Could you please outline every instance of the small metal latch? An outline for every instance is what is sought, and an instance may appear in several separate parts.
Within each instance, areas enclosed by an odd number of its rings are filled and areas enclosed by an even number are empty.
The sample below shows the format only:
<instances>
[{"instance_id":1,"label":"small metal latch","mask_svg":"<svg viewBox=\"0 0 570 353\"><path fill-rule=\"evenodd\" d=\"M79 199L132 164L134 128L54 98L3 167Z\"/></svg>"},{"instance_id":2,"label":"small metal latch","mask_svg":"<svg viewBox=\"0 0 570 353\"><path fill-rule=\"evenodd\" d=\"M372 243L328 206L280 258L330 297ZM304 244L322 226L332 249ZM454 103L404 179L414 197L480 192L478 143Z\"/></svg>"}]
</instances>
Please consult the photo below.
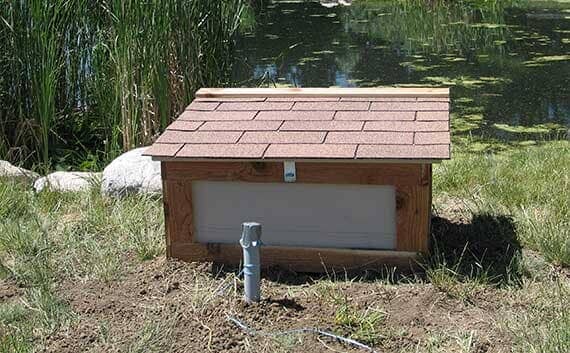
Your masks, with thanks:
<instances>
[{"instance_id":1,"label":"small metal latch","mask_svg":"<svg viewBox=\"0 0 570 353\"><path fill-rule=\"evenodd\" d=\"M284 161L284 181L287 182L295 182L296 180L296 171L295 162L293 161Z\"/></svg>"}]
</instances>

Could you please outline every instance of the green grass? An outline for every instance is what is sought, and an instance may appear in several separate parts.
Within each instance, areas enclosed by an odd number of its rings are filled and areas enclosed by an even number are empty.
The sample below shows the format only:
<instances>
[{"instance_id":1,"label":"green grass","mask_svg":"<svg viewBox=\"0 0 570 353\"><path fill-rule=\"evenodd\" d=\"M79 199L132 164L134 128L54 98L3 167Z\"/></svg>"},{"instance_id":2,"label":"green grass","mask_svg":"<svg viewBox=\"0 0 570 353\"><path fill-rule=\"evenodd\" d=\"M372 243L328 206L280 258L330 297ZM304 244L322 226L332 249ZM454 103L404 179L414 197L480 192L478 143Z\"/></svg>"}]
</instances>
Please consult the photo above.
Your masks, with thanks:
<instances>
[{"instance_id":1,"label":"green grass","mask_svg":"<svg viewBox=\"0 0 570 353\"><path fill-rule=\"evenodd\" d=\"M337 281L334 276L327 275L327 278L318 282L314 288L316 297L321 299L326 303L331 305L335 308L333 320L334 324L337 328L334 332L338 335L350 338L369 345L373 346L379 343L384 335L380 328L386 316L386 312L377 307L360 308L352 302L350 297L340 288L339 283L352 282L349 280Z\"/></svg>"},{"instance_id":2,"label":"green grass","mask_svg":"<svg viewBox=\"0 0 570 353\"><path fill-rule=\"evenodd\" d=\"M424 263L425 273L399 280L393 272L387 271L387 279L355 281L345 276L317 280L309 286L290 286L286 296L319 301L324 308L330 307L331 318L323 318L331 330L358 340L407 353L409 346L396 350L386 342L405 340L405 328L390 327L388 309L374 301L374 294L370 294L370 304L362 306L356 293L345 290L353 285L367 285L369 293L381 293L399 286L418 286L420 291L430 288L467 307L478 308L482 296L492 294L502 317L500 323L512 341L513 352L566 352L570 346L569 329L570 286L566 275L570 261L568 232L570 217L567 196L570 171L570 142L553 142L495 155L475 155L456 152L452 160L435 167L434 200L437 217L433 222L434 245L432 253ZM47 338L78 321L78 316L58 293L58 285L65 282L87 283L94 281L112 285L122 281L138 263L164 255L164 225L161 201L155 197L134 196L116 200L102 197L96 185L91 191L79 193L56 193L47 191L37 194L22 185L0 179L0 280L16 284L22 291L13 299L0 304L0 352L29 352L45 344ZM112 336L108 324L101 322L99 342L104 347L116 347L129 351L144 351L145 347L168 348L174 326L148 318L135 324L140 330L126 341ZM195 274L191 282L182 284L192 299L184 299L184 307L202 320L210 318L214 310L229 304L211 294L228 279L193 270ZM474 352L481 338L477 332L450 327L436 330L430 336L416 343L419 351L442 352L449 351ZM234 301L239 299L239 280L231 277L234 284L228 294ZM286 342L268 342L284 349Z\"/></svg>"},{"instance_id":3,"label":"green grass","mask_svg":"<svg viewBox=\"0 0 570 353\"><path fill-rule=\"evenodd\" d=\"M109 282L118 279L129 268L124 265L129 257L142 260L154 258L164 252L162 241L163 233L162 204L155 198L142 197L111 200L102 198L96 187L90 192L76 194L45 192L37 195L22 185L0 180L0 213L2 220L0 224L0 267L5 279L16 282L25 291L21 301L2 303L0 309L0 351L13 352L28 351L75 318L72 312L56 293L56 284L65 279L85 280L96 279Z\"/></svg>"},{"instance_id":4,"label":"green grass","mask_svg":"<svg viewBox=\"0 0 570 353\"><path fill-rule=\"evenodd\" d=\"M547 142L543 146L523 148L502 153L486 155L455 153L452 160L436 166L434 173L434 182L435 208L443 211L447 204L460 202L466 217L481 215L489 215L494 218L503 217L511 217L518 240L525 247L541 252L550 261L561 266L570 266L570 199L567 194L570 189L570 143L567 141Z\"/></svg>"},{"instance_id":5,"label":"green grass","mask_svg":"<svg viewBox=\"0 0 570 353\"><path fill-rule=\"evenodd\" d=\"M524 252L533 251L555 266L570 267L570 202L568 198L570 187L570 144L565 140L537 146L488 155L455 152L452 160L434 166L434 205L436 217L432 222L432 252L422 263L426 279L437 288L450 296L471 304L480 292L490 285L509 288L523 286L526 277L531 273L541 272L544 265L531 262Z\"/></svg>"},{"instance_id":6,"label":"green grass","mask_svg":"<svg viewBox=\"0 0 570 353\"><path fill-rule=\"evenodd\" d=\"M375 345L379 343L382 337L382 335L379 329L379 325L385 317L385 313L378 309L372 308L368 308L364 310L359 310L350 305L350 303L345 299L334 304L338 306L338 308L335 313L335 324L340 326L339 334L346 336L366 344Z\"/></svg>"},{"instance_id":7,"label":"green grass","mask_svg":"<svg viewBox=\"0 0 570 353\"><path fill-rule=\"evenodd\" d=\"M570 142L556 141L537 146L486 155L456 152L451 160L436 166L434 170L434 206L437 214L455 219L455 224L438 219L432 224L434 240L432 255L424 263L427 280L439 290L470 305L475 305L479 294L491 285L503 287L521 308L515 313L505 314L507 325L514 338L513 352L547 352L558 353L570 350L570 302L570 284L563 273L561 277L553 276L556 266L570 268L570 200L567 195L570 188ZM533 252L537 252L542 260L537 260ZM434 351L442 351L435 342Z\"/></svg>"},{"instance_id":8,"label":"green grass","mask_svg":"<svg viewBox=\"0 0 570 353\"><path fill-rule=\"evenodd\" d=\"M157 323L152 321L145 322L143 326L133 338L133 341L129 343L126 352L133 353L158 352L172 349L168 346L172 345L172 339L171 335L172 328L175 324L175 319L170 322L161 322Z\"/></svg>"},{"instance_id":9,"label":"green grass","mask_svg":"<svg viewBox=\"0 0 570 353\"><path fill-rule=\"evenodd\" d=\"M526 290L521 292L514 300L522 300L526 310L520 310L507 320L506 325L513 334L516 346L520 352L562 353L570 351L570 285L567 280L553 280L547 286L534 283L527 284Z\"/></svg>"}]
</instances>

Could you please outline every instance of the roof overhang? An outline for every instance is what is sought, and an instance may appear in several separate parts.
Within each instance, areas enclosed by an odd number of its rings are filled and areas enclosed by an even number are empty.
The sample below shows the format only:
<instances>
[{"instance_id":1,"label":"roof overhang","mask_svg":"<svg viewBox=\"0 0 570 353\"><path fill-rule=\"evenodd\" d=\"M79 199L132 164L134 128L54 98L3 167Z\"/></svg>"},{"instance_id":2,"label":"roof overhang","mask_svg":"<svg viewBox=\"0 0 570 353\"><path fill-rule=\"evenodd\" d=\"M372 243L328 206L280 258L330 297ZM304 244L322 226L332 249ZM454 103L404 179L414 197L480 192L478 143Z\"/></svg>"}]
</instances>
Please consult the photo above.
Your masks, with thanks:
<instances>
[{"instance_id":1,"label":"roof overhang","mask_svg":"<svg viewBox=\"0 0 570 353\"><path fill-rule=\"evenodd\" d=\"M383 164L434 164L442 162L442 159L339 159L308 159L304 158L274 159L243 159L235 158L237 159L225 158L196 158L174 157L162 157L152 156L152 161L169 162L220 162L265 163L282 163L286 161L294 161L300 163L364 163L368 164L372 163Z\"/></svg>"}]
</instances>

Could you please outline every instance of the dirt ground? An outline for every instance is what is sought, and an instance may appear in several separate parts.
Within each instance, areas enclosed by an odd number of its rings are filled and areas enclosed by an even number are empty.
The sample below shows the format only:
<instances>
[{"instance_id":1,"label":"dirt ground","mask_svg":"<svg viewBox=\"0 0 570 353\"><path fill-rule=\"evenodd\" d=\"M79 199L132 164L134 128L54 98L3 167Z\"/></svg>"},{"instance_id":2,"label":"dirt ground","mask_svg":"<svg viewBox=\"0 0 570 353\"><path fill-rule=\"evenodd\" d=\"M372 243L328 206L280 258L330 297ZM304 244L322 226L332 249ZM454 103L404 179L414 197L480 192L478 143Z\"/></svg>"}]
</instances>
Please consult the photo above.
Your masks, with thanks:
<instances>
[{"instance_id":1,"label":"dirt ground","mask_svg":"<svg viewBox=\"0 0 570 353\"><path fill-rule=\"evenodd\" d=\"M512 273L508 268L521 249L514 236L512 220L507 217L478 216L468 221L459 214L432 218L432 232L435 248L429 275L425 272L401 274L383 271L379 273L330 273L322 275L295 273L275 268L262 272L262 302L247 306L243 300L242 283L236 268L226 268L209 263L187 263L160 257L142 262L131 255L124 255L121 278L112 281L90 278L57 280L56 294L70 310L71 318L39 345L43 352L301 352L362 352L366 350L329 338L308 333L275 335L282 331L303 328L316 328L354 339L373 347L373 352L460 352L464 353L511 352L515 337L505 323L533 305L533 292L505 282ZM24 290L3 281L0 291L2 301L18 300ZM488 278L481 284L475 272L479 267L487 269ZM256 332L248 332L229 319L235 318ZM458 256L461 266L450 266ZM532 281L534 288L540 288L545 284ZM453 272L453 280L447 280L446 273ZM536 263L545 261L536 253ZM525 258L533 259L533 253L525 254ZM449 260L436 254L449 254ZM561 276L570 280L570 273Z\"/></svg>"},{"instance_id":2,"label":"dirt ground","mask_svg":"<svg viewBox=\"0 0 570 353\"><path fill-rule=\"evenodd\" d=\"M122 351L226 352L256 351L261 352L286 351L290 352L363 351L329 339L308 334L278 337L251 336L228 320L227 316L233 316L253 328L272 332L305 327L314 327L342 334L355 333L338 322L339 307L346 305L350 312L360 313L372 308L381 314L376 334L370 341L379 352L414 351L434 340L450 347L461 344L464 335L471 335L470 352L505 352L509 345L509 337L496 322L506 309L500 307L502 291L492 289L479 291L468 301L451 296L436 289L431 284L387 284L377 281L360 280L355 282L332 278L314 279L307 275L293 275L275 270L263 282L263 301L255 306L242 303L239 283L232 272L224 272L210 264L185 263L158 258L135 266L119 282L107 283L96 281L77 282L69 281L60 286L59 293L69 304L76 316L69 327L60 331L48 340L45 352Z\"/></svg>"}]
</instances>

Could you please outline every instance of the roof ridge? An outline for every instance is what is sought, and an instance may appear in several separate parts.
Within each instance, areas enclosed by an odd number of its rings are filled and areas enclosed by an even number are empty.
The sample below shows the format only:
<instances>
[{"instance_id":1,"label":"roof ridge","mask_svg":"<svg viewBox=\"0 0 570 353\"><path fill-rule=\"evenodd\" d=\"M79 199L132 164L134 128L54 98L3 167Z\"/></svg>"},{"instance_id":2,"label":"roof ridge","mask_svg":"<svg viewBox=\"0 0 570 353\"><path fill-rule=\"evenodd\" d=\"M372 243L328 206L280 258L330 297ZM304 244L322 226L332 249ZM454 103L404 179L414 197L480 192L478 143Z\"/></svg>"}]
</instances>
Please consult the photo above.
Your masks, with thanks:
<instances>
[{"instance_id":1,"label":"roof ridge","mask_svg":"<svg viewBox=\"0 0 570 353\"><path fill-rule=\"evenodd\" d=\"M337 97L361 97L365 98L384 97L409 97L422 98L426 97L431 98L449 98L449 88L421 87L407 87L403 88L399 87L350 88L338 88L334 87L332 88L200 88L196 93L196 98L217 98L264 97L268 98L285 97L312 97L316 98Z\"/></svg>"}]
</instances>

